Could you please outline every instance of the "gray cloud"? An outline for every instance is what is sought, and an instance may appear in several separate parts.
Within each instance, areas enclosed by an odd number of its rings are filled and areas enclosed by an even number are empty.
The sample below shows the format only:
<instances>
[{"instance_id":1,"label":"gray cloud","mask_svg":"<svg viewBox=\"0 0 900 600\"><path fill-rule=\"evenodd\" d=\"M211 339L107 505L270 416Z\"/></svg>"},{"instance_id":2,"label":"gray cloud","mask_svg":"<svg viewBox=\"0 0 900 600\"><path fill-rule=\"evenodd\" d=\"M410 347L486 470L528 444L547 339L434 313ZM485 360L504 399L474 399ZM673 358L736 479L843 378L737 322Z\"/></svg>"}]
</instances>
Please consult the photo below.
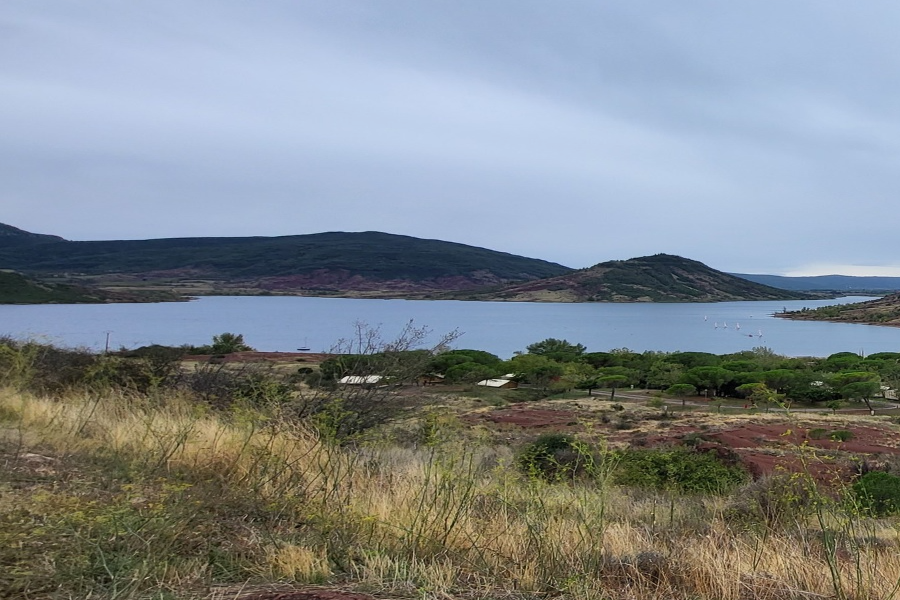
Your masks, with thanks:
<instances>
[{"instance_id":1,"label":"gray cloud","mask_svg":"<svg viewBox=\"0 0 900 600\"><path fill-rule=\"evenodd\" d=\"M855 265L899 266L887 213L898 186L900 58L900 8L884 1L851 6L837 2L589 2L550 3L533 1L443 2L332 0L325 2L173 0L87 3L8 1L0 9L0 193L3 223L75 239L142 238L199 235L279 235L334 230L375 230L452 240L579 266L657 252L682 254L727 271L776 272Z\"/></svg>"}]
</instances>

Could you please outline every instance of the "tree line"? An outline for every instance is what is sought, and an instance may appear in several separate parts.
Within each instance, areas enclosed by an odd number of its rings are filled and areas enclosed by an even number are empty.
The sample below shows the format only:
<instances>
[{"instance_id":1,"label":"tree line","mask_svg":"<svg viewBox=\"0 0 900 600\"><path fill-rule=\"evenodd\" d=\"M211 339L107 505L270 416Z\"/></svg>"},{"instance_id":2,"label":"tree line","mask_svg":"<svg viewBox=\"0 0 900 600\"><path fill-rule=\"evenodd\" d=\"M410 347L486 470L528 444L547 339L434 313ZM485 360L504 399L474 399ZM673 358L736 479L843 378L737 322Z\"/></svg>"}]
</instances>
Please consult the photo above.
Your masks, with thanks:
<instances>
[{"instance_id":1,"label":"tree line","mask_svg":"<svg viewBox=\"0 0 900 600\"><path fill-rule=\"evenodd\" d=\"M469 383L506 374L551 393L576 389L586 390L590 394L596 389L604 388L612 391L625 386L664 391L669 395L681 397L702 394L708 397L743 397L753 404L781 402L820 403L833 407L840 401L861 401L871 408L870 400L900 386L900 353L884 352L865 357L851 352L841 352L825 357L788 357L779 355L765 347L721 355L703 352L636 352L623 348L600 352L588 352L584 345L563 339L548 338L530 345L507 361L481 350L451 350L435 355L428 365L431 372L443 375L449 383Z\"/></svg>"}]
</instances>

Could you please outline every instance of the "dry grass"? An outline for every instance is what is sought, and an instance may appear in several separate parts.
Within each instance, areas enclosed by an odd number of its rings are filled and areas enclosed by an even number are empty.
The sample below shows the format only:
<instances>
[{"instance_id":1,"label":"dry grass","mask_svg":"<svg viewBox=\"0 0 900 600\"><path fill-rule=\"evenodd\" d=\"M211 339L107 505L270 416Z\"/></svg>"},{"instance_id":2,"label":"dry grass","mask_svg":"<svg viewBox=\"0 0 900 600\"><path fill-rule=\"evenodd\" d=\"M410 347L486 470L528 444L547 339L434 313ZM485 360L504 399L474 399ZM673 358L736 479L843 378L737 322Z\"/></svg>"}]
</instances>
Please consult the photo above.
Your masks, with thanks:
<instances>
[{"instance_id":1,"label":"dry grass","mask_svg":"<svg viewBox=\"0 0 900 600\"><path fill-rule=\"evenodd\" d=\"M824 498L776 527L729 511L738 498L682 497L617 488L608 481L610 465L600 464L591 481L571 486L523 479L511 466L509 451L448 444L418 451L393 447L353 450L330 447L300 425L250 414L215 414L175 398L155 402L128 396L40 398L2 389L0 393L0 427L6 476L0 483L0 565L0 597L185 598L205 596L212 585L245 581L310 583L343 582L412 597L492 597L514 593L527 598L554 595L575 599L679 599L764 600L804 598L885 599L896 597L895 583L900 580L900 543L893 522L867 520ZM41 456L55 466L41 473L26 456Z\"/></svg>"}]
</instances>

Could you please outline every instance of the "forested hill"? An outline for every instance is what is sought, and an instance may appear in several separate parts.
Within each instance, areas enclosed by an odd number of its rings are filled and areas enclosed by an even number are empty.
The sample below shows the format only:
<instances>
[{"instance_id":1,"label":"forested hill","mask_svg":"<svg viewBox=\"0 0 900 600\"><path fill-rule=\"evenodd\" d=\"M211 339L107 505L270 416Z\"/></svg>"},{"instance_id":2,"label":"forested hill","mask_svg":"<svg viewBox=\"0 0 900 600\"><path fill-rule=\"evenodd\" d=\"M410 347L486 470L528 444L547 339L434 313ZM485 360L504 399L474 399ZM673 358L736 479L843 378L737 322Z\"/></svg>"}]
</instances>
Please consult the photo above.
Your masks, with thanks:
<instances>
[{"instance_id":1,"label":"forested hill","mask_svg":"<svg viewBox=\"0 0 900 600\"><path fill-rule=\"evenodd\" d=\"M750 300L779 300L811 298L810 294L780 289L755 283L711 268L697 261L666 254L658 254L629 260L604 262L591 267L564 275L527 283L508 286L492 292L469 297L480 299L527 301L586 302L708 302Z\"/></svg>"},{"instance_id":2,"label":"forested hill","mask_svg":"<svg viewBox=\"0 0 900 600\"><path fill-rule=\"evenodd\" d=\"M58 236L40 234L28 232L12 226L0 223L0 248L25 244L31 244L41 242L51 242L66 241Z\"/></svg>"},{"instance_id":3,"label":"forested hill","mask_svg":"<svg viewBox=\"0 0 900 600\"><path fill-rule=\"evenodd\" d=\"M310 292L337 293L350 290L408 292L427 290L454 290L526 281L569 273L571 269L558 264L456 243L375 232L348 233L331 232L315 234L277 237L198 238L104 241L68 241L49 236L31 238L16 236L20 243L0 245L0 267L40 275L67 273L108 279L113 276L134 276L145 282L199 279L212 281L214 286L240 284L245 291Z\"/></svg>"}]
</instances>

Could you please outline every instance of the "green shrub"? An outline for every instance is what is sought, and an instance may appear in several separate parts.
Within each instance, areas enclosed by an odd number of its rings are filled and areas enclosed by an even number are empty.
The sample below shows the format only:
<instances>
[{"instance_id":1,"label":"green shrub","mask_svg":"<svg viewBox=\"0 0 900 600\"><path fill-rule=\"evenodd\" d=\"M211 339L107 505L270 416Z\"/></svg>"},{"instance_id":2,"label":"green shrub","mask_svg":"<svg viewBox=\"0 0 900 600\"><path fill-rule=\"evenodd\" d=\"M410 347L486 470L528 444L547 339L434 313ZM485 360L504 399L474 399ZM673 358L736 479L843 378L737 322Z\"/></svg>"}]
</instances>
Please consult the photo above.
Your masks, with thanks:
<instances>
[{"instance_id":1,"label":"green shrub","mask_svg":"<svg viewBox=\"0 0 900 600\"><path fill-rule=\"evenodd\" d=\"M249 363L234 365L209 361L195 366L194 371L183 375L181 383L182 389L199 401L206 403L215 408L227 409L237 402L258 408L281 404L289 401L294 396L294 389L289 375L280 372L269 365L262 365Z\"/></svg>"},{"instance_id":2,"label":"green shrub","mask_svg":"<svg viewBox=\"0 0 900 600\"><path fill-rule=\"evenodd\" d=\"M821 498L814 479L808 473L779 473L773 475L769 475L741 486L732 493L724 512L728 520L745 524L762 523L772 526L782 527L799 520L812 513Z\"/></svg>"},{"instance_id":3,"label":"green shrub","mask_svg":"<svg viewBox=\"0 0 900 600\"><path fill-rule=\"evenodd\" d=\"M864 475L853 484L852 491L856 499L862 507L876 515L886 515L900 512L900 477L881 471L873 471Z\"/></svg>"},{"instance_id":4,"label":"green shrub","mask_svg":"<svg viewBox=\"0 0 900 600\"><path fill-rule=\"evenodd\" d=\"M832 441L843 442L848 441L853 438L852 432L847 430L838 430L833 432L828 436Z\"/></svg>"},{"instance_id":5,"label":"green shrub","mask_svg":"<svg viewBox=\"0 0 900 600\"><path fill-rule=\"evenodd\" d=\"M618 466L615 476L616 484L654 489L667 489L685 493L724 493L749 479L747 472L738 465L730 465L721 460L713 452L698 452L681 449L662 450L658 449L632 449L619 452L618 458Z\"/></svg>"},{"instance_id":6,"label":"green shrub","mask_svg":"<svg viewBox=\"0 0 900 600\"><path fill-rule=\"evenodd\" d=\"M548 433L540 436L522 450L517 459L518 466L528 476L537 477L550 481L556 481L573 478L582 471L591 458L573 436L557 433Z\"/></svg>"},{"instance_id":7,"label":"green shrub","mask_svg":"<svg viewBox=\"0 0 900 600\"><path fill-rule=\"evenodd\" d=\"M818 440L824 439L828 436L828 431L824 428L816 428L809 430L808 435L809 439Z\"/></svg>"}]
</instances>

